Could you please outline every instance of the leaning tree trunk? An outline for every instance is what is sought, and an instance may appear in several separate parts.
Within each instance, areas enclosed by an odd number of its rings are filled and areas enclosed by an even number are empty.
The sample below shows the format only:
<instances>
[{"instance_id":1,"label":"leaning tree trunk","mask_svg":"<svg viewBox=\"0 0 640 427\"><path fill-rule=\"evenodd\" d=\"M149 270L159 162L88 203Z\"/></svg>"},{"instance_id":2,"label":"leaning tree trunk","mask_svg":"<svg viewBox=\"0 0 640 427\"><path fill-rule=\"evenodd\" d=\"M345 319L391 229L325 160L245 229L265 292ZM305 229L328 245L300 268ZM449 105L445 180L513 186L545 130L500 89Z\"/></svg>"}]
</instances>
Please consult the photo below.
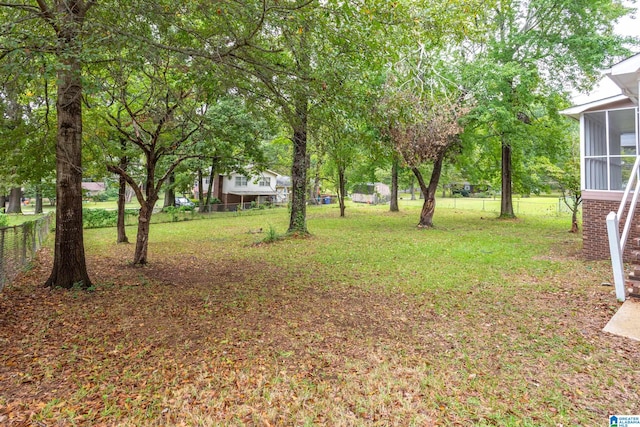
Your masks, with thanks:
<instances>
[{"instance_id":1,"label":"leaning tree trunk","mask_svg":"<svg viewBox=\"0 0 640 427\"><path fill-rule=\"evenodd\" d=\"M81 187L82 175L81 155L82 137L82 90L81 67L75 53L68 55L60 54L63 60L63 64L58 71L58 83L56 107L57 111L56 172L56 215L55 246L52 272L44 286L70 288L76 286L87 288L92 285L87 272L83 240L82 203L82 191ZM79 16L70 17L66 14L76 12L64 12L66 20L71 22L64 22L59 34L60 43L67 46L74 44L79 34Z\"/></svg>"},{"instance_id":2,"label":"leaning tree trunk","mask_svg":"<svg viewBox=\"0 0 640 427\"><path fill-rule=\"evenodd\" d=\"M338 198L340 210L340 217L345 217L345 208L346 210L345 202L346 186L345 171L344 167L338 167L338 179L339 183L338 188Z\"/></svg>"},{"instance_id":3,"label":"leaning tree trunk","mask_svg":"<svg viewBox=\"0 0 640 427\"><path fill-rule=\"evenodd\" d=\"M398 161L397 156L394 155L392 166L391 196L390 203L390 212L399 212L398 199Z\"/></svg>"},{"instance_id":4,"label":"leaning tree trunk","mask_svg":"<svg viewBox=\"0 0 640 427\"><path fill-rule=\"evenodd\" d=\"M302 95L296 104L296 111L297 121L293 130L293 151L292 174L292 191L291 212L288 233L304 234L308 234L306 223L306 194L307 166L306 162L307 156L307 97Z\"/></svg>"},{"instance_id":5,"label":"leaning tree trunk","mask_svg":"<svg viewBox=\"0 0 640 427\"><path fill-rule=\"evenodd\" d=\"M125 177L119 174L119 183L117 207L117 243L130 243L126 234L125 221L125 211L127 187L127 183ZM120 168L124 171L126 171L128 164L128 160L126 156L120 158Z\"/></svg>"},{"instance_id":6,"label":"leaning tree trunk","mask_svg":"<svg viewBox=\"0 0 640 427\"><path fill-rule=\"evenodd\" d=\"M150 203L147 200L141 207L139 212L137 236L136 241L136 245L133 264L136 265L143 265L147 264L148 240L149 238L150 222L155 202Z\"/></svg>"},{"instance_id":7,"label":"leaning tree trunk","mask_svg":"<svg viewBox=\"0 0 640 427\"><path fill-rule=\"evenodd\" d=\"M158 160L154 152L147 153L145 197L141 202L141 206L139 211L137 237L136 238L136 244L133 265L147 265L148 242L149 238L150 222L154 208L158 200L158 190L163 184L161 180L155 183L155 171ZM143 199L139 196L139 200Z\"/></svg>"},{"instance_id":8,"label":"leaning tree trunk","mask_svg":"<svg viewBox=\"0 0 640 427\"><path fill-rule=\"evenodd\" d=\"M21 202L22 190L20 187L11 188L9 198L9 203L5 213L18 214L22 214L21 206Z\"/></svg>"},{"instance_id":9,"label":"leaning tree trunk","mask_svg":"<svg viewBox=\"0 0 640 427\"><path fill-rule=\"evenodd\" d=\"M573 203L569 207L572 213L572 224L570 232L575 233L579 232L578 217L577 219L578 211L579 207L582 201L581 197L581 193L576 193L571 198ZM565 204L566 202L566 198L565 196Z\"/></svg>"},{"instance_id":10,"label":"leaning tree trunk","mask_svg":"<svg viewBox=\"0 0 640 427\"><path fill-rule=\"evenodd\" d=\"M502 177L501 188L502 192L501 201L501 207L500 218L515 218L513 207L512 188L512 149L503 136L502 147Z\"/></svg>"},{"instance_id":11,"label":"leaning tree trunk","mask_svg":"<svg viewBox=\"0 0 640 427\"><path fill-rule=\"evenodd\" d=\"M437 187L441 174L443 159L444 156L440 156L434 163L433 169L430 180L429 185L427 186L419 170L415 166L412 170L417 179L423 194L424 194L424 201L418 225L419 228L429 228L433 227L433 219L436 203L436 195Z\"/></svg>"}]
</instances>

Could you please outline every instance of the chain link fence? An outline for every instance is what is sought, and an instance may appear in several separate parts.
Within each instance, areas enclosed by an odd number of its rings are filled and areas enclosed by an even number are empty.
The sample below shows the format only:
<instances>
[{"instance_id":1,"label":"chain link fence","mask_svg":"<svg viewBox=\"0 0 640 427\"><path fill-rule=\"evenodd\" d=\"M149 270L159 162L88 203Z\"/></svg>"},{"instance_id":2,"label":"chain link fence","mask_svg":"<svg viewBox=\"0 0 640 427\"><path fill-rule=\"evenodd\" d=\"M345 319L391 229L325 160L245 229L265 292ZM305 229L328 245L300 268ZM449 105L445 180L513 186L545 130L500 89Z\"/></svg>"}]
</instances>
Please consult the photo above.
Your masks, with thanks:
<instances>
[{"instance_id":1,"label":"chain link fence","mask_svg":"<svg viewBox=\"0 0 640 427\"><path fill-rule=\"evenodd\" d=\"M35 220L26 222L20 225L0 228L0 291L3 289L4 285L14 279L17 275L35 256L37 252L42 246L50 231L54 214L51 213Z\"/></svg>"}]
</instances>

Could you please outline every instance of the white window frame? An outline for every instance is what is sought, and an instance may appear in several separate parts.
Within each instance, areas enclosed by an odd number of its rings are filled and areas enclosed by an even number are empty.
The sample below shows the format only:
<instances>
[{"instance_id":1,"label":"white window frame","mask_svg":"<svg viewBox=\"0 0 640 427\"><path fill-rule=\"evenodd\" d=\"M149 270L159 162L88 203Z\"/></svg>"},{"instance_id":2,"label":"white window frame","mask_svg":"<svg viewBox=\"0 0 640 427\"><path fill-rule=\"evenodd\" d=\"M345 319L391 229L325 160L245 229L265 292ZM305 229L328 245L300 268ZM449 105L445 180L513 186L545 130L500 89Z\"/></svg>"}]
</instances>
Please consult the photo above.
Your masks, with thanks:
<instances>
[{"instance_id":1,"label":"white window frame","mask_svg":"<svg viewBox=\"0 0 640 427\"><path fill-rule=\"evenodd\" d=\"M259 180L258 182L258 186L261 187L271 187L271 177L266 176L262 176Z\"/></svg>"},{"instance_id":2,"label":"white window frame","mask_svg":"<svg viewBox=\"0 0 640 427\"><path fill-rule=\"evenodd\" d=\"M638 107L625 107L619 108L591 111L586 112L580 116L580 134L581 144L580 148L581 154L581 186L583 190L590 191L607 191L611 192L624 191L624 189L611 189L611 160L614 158L622 159L631 156L619 154L615 155L611 154L610 139L610 113L616 111L629 110L633 109L635 117L636 153L636 157L640 155L639 132L639 123L640 119ZM585 116L588 114L605 112L605 138L606 154L602 155L586 155L586 148L587 142L586 123ZM597 189L587 188L587 169L586 165L588 159L596 160L600 159L606 162L606 189ZM593 178L589 176L589 181L593 183Z\"/></svg>"}]
</instances>

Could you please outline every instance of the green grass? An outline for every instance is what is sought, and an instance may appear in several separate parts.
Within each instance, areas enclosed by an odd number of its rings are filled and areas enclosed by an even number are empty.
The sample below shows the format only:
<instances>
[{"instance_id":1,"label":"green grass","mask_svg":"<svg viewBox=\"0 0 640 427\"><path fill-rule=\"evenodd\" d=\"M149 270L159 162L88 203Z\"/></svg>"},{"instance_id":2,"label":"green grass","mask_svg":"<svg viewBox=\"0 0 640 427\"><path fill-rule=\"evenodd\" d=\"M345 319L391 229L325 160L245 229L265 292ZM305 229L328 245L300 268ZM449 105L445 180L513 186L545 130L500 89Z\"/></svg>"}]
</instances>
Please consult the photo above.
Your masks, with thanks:
<instances>
[{"instance_id":1,"label":"green grass","mask_svg":"<svg viewBox=\"0 0 640 427\"><path fill-rule=\"evenodd\" d=\"M44 424L171 425L304 425L359 426L380 425L577 426L606 425L609 414L640 414L638 366L640 344L600 332L618 305L611 289L600 285L610 277L609 264L580 260L581 236L568 233L569 215L529 215L505 222L486 212L437 208L434 229L417 230L419 203L402 201L400 213L390 213L385 206L349 205L346 218L340 218L337 206L308 207L309 238L288 238L265 244L265 235L282 236L288 227L287 209L275 209L254 215L219 215L204 220L151 225L148 267L129 267L134 245L115 245L115 228L85 230L85 241L95 291L44 291L37 285L48 269L47 256L17 284L6 287L0 298L0 345L9 343L0 360L0 413L29 414Z\"/></svg>"}]
</instances>

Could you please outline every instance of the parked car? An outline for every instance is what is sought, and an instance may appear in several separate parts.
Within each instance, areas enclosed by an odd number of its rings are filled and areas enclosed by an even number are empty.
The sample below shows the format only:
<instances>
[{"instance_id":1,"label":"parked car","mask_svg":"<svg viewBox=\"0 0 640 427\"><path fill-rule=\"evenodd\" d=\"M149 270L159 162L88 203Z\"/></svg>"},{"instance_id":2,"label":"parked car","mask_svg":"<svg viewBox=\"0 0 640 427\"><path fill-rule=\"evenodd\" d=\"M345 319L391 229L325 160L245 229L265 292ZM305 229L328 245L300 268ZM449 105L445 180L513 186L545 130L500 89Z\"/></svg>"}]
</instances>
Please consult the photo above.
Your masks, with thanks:
<instances>
[{"instance_id":1,"label":"parked car","mask_svg":"<svg viewBox=\"0 0 640 427\"><path fill-rule=\"evenodd\" d=\"M192 208L196 205L186 197L175 197L175 203L174 203L176 207L187 207Z\"/></svg>"}]
</instances>

